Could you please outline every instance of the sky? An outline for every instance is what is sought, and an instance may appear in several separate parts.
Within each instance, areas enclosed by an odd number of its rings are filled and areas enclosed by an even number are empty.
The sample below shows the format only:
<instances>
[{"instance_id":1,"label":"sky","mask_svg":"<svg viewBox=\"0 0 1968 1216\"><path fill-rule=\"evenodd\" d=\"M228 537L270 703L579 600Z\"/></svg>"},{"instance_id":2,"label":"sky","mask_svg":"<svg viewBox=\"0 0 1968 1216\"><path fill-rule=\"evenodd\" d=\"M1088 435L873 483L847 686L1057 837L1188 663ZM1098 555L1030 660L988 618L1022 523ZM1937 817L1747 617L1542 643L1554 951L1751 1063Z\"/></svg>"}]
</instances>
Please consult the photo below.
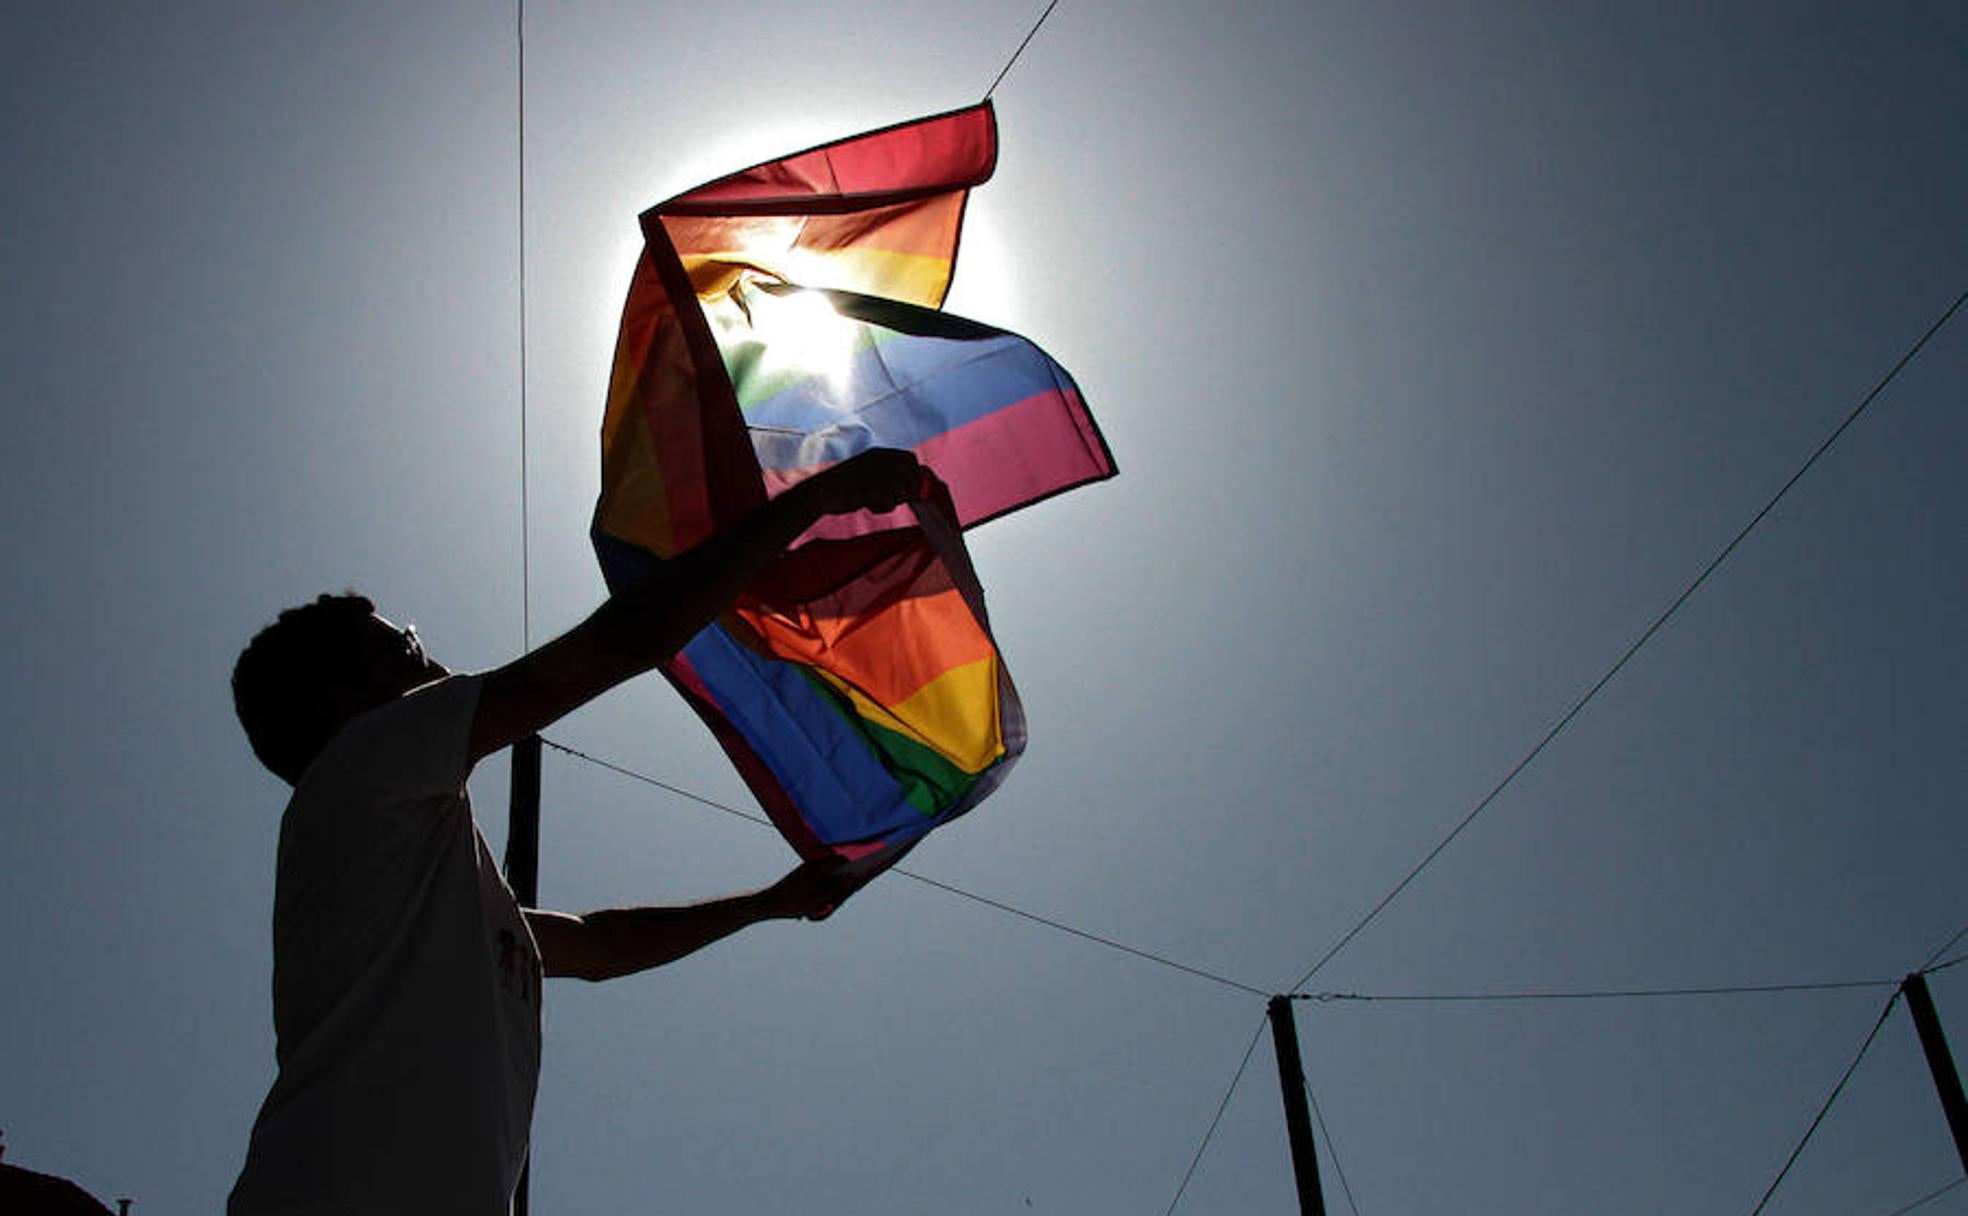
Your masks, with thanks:
<instances>
[{"instance_id":1,"label":"sky","mask_svg":"<svg viewBox=\"0 0 1968 1216\"><path fill-rule=\"evenodd\" d=\"M551 986L534 1150L534 1212L1254 1213L1294 1210L1264 994L1291 990L1561 719L1968 286L1968 11L1956 3L1062 3L997 90L1000 169L973 197L951 310L1030 335L1077 375L1122 475L977 529L970 542L1033 733L1004 789L910 856L922 876L1206 973L1193 973L891 874L823 924L766 924L670 968L608 984ZM514 10L489 4L87 3L0 15L0 480L6 579L0 657L0 1118L11 1162L67 1176L145 1216L219 1210L273 1070L268 984L273 852L283 787L252 762L225 686L238 647L282 606L359 587L454 668L490 668L580 620L604 594L586 539L609 354L645 207L754 160L977 100L1037 16L1040 5L536 2L525 7L524 208ZM1303 987L1309 992L1399 996L1885 981L1824 991L1598 1001L1297 1003L1331 1212L1751 1213L1909 970L1961 955L1968 915L1963 616L1968 609L1968 320L1956 317L1539 757ZM542 902L565 909L697 899L773 880L794 858L773 833L556 751L546 755ZM1786 1216L1884 1216L1962 1176L1905 1010L1897 1007L1765 1210ZM554 741L738 808L751 803L707 733L656 678L615 691L547 732ZM1968 966L1929 977L1957 1058L1968 1053ZM486 837L504 841L505 764L495 757L472 780ZM1967 1186L1917 1210L1968 1214ZM524 457L519 232L525 230Z\"/></svg>"}]
</instances>

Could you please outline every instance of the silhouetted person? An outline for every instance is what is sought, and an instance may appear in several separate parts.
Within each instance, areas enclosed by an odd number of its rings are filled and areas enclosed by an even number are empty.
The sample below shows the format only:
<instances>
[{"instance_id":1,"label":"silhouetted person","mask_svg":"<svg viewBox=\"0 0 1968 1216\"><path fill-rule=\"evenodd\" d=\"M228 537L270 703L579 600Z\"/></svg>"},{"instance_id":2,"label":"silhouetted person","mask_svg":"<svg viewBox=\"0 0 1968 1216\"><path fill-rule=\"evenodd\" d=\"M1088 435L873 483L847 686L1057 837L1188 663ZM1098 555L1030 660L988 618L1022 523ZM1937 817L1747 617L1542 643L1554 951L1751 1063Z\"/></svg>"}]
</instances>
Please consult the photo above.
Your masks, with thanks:
<instances>
[{"instance_id":1,"label":"silhouetted person","mask_svg":"<svg viewBox=\"0 0 1968 1216\"><path fill-rule=\"evenodd\" d=\"M281 1213L505 1215L526 1155L539 1058L539 981L543 974L601 980L668 963L762 919L826 916L850 888L831 863L805 863L768 888L697 905L606 910L581 916L518 908L473 823L464 783L473 764L669 657L715 617L789 543L824 514L890 508L922 492L924 473L906 452L870 451L786 492L739 525L670 561L563 636L488 674L454 675L425 655L414 631L384 621L360 595L328 596L285 612L243 651L232 677L236 708L257 757L295 788L281 822L274 903L273 1000L278 1075L261 1109L227 1210L235 1216Z\"/></svg>"},{"instance_id":2,"label":"silhouetted person","mask_svg":"<svg viewBox=\"0 0 1968 1216\"><path fill-rule=\"evenodd\" d=\"M78 1185L67 1179L26 1169L0 1160L0 1214L7 1216L111 1216L109 1209ZM0 1159L5 1157L4 1135L0 1133Z\"/></svg>"}]
</instances>

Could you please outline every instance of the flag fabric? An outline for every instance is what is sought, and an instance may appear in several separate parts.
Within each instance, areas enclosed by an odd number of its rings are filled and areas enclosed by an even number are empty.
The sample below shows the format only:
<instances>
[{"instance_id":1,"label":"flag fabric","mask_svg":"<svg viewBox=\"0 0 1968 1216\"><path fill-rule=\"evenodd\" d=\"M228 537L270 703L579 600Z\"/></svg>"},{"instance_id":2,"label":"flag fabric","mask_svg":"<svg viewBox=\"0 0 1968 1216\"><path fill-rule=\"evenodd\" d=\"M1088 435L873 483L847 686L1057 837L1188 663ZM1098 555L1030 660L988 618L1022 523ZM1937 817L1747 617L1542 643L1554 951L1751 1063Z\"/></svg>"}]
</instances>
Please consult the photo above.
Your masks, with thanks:
<instances>
[{"instance_id":1,"label":"flag fabric","mask_svg":"<svg viewBox=\"0 0 1968 1216\"><path fill-rule=\"evenodd\" d=\"M996 162L995 117L988 103L835 142L735 173L659 204L640 217L645 241L623 313L602 431L602 488L591 532L605 576L614 588L730 526L797 482L872 446L911 449L936 476L936 494L890 513L829 517L803 536L716 622L687 644L663 671L712 730L777 826L803 857L884 855L972 807L999 783L1026 743L1022 709L993 637L961 529L1115 472L1111 457L1070 375L1023 337L939 311L952 278L967 191L990 177Z\"/></svg>"}]
</instances>

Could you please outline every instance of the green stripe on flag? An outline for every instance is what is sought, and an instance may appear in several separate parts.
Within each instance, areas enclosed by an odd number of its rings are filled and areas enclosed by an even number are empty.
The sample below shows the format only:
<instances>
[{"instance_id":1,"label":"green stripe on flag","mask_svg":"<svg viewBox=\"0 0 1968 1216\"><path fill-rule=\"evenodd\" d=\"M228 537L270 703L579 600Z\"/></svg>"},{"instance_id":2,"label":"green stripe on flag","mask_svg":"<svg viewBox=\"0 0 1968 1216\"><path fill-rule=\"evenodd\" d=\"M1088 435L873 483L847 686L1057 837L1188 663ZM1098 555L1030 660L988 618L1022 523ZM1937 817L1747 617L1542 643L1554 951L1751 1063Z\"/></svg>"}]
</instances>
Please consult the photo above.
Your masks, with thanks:
<instances>
[{"instance_id":1,"label":"green stripe on flag","mask_svg":"<svg viewBox=\"0 0 1968 1216\"><path fill-rule=\"evenodd\" d=\"M933 818L952 807L981 774L967 771L927 745L907 735L865 719L853 710L851 703L810 668L798 664L799 673L815 688L825 694L827 703L863 737L901 787L906 801L926 817Z\"/></svg>"}]
</instances>

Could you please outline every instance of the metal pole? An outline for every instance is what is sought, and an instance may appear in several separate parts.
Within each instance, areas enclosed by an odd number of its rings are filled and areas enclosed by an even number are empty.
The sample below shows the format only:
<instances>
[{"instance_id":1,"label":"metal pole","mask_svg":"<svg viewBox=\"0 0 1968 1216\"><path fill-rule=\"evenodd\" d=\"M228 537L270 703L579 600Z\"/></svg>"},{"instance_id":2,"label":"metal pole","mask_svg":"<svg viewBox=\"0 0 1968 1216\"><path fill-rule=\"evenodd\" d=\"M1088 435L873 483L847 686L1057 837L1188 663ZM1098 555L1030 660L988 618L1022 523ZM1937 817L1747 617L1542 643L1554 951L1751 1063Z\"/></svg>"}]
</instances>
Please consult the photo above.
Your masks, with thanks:
<instances>
[{"instance_id":1,"label":"metal pole","mask_svg":"<svg viewBox=\"0 0 1968 1216\"><path fill-rule=\"evenodd\" d=\"M1289 996L1277 995L1270 998L1267 1009L1272 1029L1301 1216L1324 1216L1325 1211L1294 1017Z\"/></svg>"},{"instance_id":2,"label":"metal pole","mask_svg":"<svg viewBox=\"0 0 1968 1216\"><path fill-rule=\"evenodd\" d=\"M509 826L504 866L508 883L521 907L535 907L538 902L541 761L542 745L539 735L532 735L512 746L509 791ZM529 1216L530 1160L518 1180L511 1208L512 1216Z\"/></svg>"},{"instance_id":3,"label":"metal pole","mask_svg":"<svg viewBox=\"0 0 1968 1216\"><path fill-rule=\"evenodd\" d=\"M534 735L520 741L511 747L509 828L505 854L505 869L508 883L521 906L534 907L538 900L539 844L540 819L539 811L542 744L539 736Z\"/></svg>"},{"instance_id":4,"label":"metal pole","mask_svg":"<svg viewBox=\"0 0 1968 1216\"><path fill-rule=\"evenodd\" d=\"M1916 973L1905 977L1902 989L1925 1055L1964 1170L1968 1172L1968 1102L1923 975Z\"/></svg>"}]
</instances>

